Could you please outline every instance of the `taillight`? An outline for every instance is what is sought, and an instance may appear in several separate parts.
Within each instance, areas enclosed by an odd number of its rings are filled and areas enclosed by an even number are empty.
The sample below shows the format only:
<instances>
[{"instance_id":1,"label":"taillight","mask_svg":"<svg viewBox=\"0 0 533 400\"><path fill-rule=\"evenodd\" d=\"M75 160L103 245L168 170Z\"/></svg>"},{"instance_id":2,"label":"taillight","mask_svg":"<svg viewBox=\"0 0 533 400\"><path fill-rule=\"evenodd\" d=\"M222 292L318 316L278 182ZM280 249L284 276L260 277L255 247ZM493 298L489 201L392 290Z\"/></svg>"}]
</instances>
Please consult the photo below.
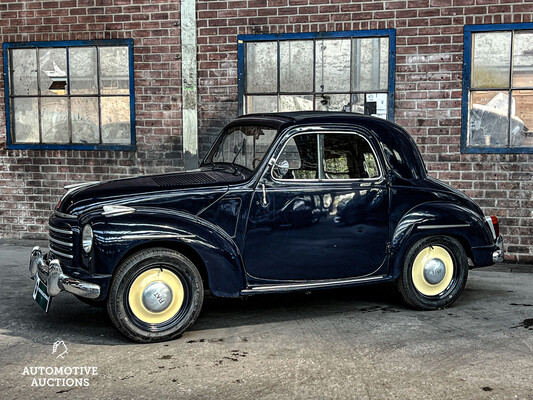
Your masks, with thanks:
<instances>
[{"instance_id":1,"label":"taillight","mask_svg":"<svg viewBox=\"0 0 533 400\"><path fill-rule=\"evenodd\" d=\"M496 239L499 235L499 221L497 217L492 215L489 217L491 218L495 233L496 237Z\"/></svg>"}]
</instances>

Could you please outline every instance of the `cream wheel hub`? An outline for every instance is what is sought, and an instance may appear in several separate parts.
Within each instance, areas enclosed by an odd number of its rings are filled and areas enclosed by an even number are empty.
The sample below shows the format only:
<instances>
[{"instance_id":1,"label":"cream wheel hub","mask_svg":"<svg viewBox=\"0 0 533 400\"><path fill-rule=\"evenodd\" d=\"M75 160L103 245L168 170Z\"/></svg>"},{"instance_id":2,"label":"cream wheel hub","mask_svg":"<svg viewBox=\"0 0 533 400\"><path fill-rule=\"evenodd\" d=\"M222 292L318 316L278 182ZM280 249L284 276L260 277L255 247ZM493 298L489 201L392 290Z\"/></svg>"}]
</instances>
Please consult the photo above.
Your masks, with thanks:
<instances>
[{"instance_id":1,"label":"cream wheel hub","mask_svg":"<svg viewBox=\"0 0 533 400\"><path fill-rule=\"evenodd\" d=\"M161 324L173 318L180 310L184 301L184 287L179 277L170 270L161 268L152 268L142 273L134 279L130 287L128 295L129 306L133 314L140 320L149 324Z\"/></svg>"},{"instance_id":2,"label":"cream wheel hub","mask_svg":"<svg viewBox=\"0 0 533 400\"><path fill-rule=\"evenodd\" d=\"M451 254L443 247L436 245L426 247L420 251L413 262L412 273L412 281L416 290L422 294L428 296L435 296L444 292L449 286L452 281L454 273L454 264Z\"/></svg>"}]
</instances>

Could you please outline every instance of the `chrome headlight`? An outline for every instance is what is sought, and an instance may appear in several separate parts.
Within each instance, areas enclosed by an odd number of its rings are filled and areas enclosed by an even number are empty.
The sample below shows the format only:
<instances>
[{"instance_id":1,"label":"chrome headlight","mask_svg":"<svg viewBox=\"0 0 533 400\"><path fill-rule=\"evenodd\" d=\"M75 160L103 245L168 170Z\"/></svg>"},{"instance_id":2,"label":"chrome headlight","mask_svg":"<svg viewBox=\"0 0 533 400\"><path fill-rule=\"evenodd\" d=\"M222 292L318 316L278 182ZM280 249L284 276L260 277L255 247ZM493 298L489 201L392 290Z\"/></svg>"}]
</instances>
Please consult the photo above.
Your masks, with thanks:
<instances>
[{"instance_id":1,"label":"chrome headlight","mask_svg":"<svg viewBox=\"0 0 533 400\"><path fill-rule=\"evenodd\" d=\"M93 232L91 226L88 224L84 226L82 233L82 244L83 250L87 253L91 252L93 241Z\"/></svg>"}]
</instances>

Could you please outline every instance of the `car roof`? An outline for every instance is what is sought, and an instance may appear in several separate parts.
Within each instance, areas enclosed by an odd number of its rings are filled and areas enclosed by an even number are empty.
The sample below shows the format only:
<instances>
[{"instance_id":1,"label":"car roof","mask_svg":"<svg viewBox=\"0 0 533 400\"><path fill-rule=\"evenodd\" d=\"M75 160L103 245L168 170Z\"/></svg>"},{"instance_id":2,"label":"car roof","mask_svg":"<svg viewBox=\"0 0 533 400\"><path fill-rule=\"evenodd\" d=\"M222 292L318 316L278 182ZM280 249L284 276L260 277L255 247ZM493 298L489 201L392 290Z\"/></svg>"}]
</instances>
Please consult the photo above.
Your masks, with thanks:
<instances>
[{"instance_id":1,"label":"car roof","mask_svg":"<svg viewBox=\"0 0 533 400\"><path fill-rule=\"evenodd\" d=\"M334 124L355 125L371 132L382 145L384 155L389 165L401 176L407 179L414 179L426 177L426 169L420 152L413 139L404 128L388 120L358 113L346 112L306 111L247 114L237 118L230 125L240 125L244 123L267 126L277 129L280 133L293 126L306 125Z\"/></svg>"}]
</instances>

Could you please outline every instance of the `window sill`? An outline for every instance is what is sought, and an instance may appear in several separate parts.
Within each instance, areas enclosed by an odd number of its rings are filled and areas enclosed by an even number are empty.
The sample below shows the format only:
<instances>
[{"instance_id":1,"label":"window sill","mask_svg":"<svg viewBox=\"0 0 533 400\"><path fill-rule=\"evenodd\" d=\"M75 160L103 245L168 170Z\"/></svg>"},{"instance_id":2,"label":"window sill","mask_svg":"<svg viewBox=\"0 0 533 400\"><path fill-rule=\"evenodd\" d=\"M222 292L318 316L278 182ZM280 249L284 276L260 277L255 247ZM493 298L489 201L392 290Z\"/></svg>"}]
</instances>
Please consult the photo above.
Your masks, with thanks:
<instances>
[{"instance_id":1,"label":"window sill","mask_svg":"<svg viewBox=\"0 0 533 400\"><path fill-rule=\"evenodd\" d=\"M461 146L461 154L522 154L533 153L533 147L481 147Z\"/></svg>"},{"instance_id":2,"label":"window sill","mask_svg":"<svg viewBox=\"0 0 533 400\"><path fill-rule=\"evenodd\" d=\"M101 144L103 145L96 144L92 145L88 144L39 144L35 143L21 144L10 144L8 143L6 147L9 150L72 150L95 151L136 151L136 145L134 144L125 145L113 144Z\"/></svg>"}]
</instances>

